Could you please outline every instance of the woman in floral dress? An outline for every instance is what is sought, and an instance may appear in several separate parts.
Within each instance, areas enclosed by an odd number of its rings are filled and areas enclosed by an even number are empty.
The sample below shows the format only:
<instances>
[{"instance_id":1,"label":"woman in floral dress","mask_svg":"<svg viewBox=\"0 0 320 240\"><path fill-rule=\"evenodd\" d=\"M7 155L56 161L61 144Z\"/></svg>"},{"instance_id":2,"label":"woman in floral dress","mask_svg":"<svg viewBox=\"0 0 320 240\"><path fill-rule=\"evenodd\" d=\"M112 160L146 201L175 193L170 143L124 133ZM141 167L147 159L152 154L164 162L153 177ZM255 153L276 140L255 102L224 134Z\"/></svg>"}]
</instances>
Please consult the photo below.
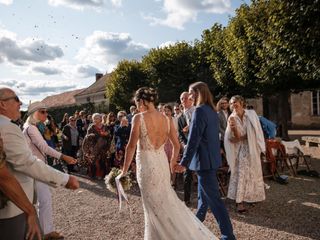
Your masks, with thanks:
<instances>
[{"instance_id":1,"label":"woman in floral dress","mask_svg":"<svg viewBox=\"0 0 320 240\"><path fill-rule=\"evenodd\" d=\"M238 212L245 212L246 210L244 202L250 203L259 202L265 200L265 194L260 155L262 151L265 152L265 146L264 137L258 117L254 110L248 110L244 109L244 100L241 96L237 95L230 98L230 104L233 111L228 119L227 128L225 134L224 142L226 153L228 163L230 167L231 173L228 192L228 198L235 200Z\"/></svg>"}]
</instances>

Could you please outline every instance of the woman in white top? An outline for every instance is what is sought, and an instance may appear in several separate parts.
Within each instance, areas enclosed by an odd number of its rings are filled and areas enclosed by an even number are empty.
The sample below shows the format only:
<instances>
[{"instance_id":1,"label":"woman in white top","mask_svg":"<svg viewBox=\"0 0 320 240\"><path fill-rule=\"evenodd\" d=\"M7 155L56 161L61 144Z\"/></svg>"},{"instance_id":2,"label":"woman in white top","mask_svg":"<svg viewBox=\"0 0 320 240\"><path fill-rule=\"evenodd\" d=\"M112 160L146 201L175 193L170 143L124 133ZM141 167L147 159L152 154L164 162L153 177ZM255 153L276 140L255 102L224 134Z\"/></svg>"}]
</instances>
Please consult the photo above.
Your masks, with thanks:
<instances>
[{"instance_id":1,"label":"woman in white top","mask_svg":"<svg viewBox=\"0 0 320 240\"><path fill-rule=\"evenodd\" d=\"M47 118L47 114L46 107L42 102L33 102L28 108L28 114L29 116L26 121L23 132L30 147L34 155L40 159L46 162L46 154L54 158L61 159L65 161L69 164L77 163L75 159L69 156L64 155L49 146L48 145L38 128L37 125L45 122ZM52 202L51 193L48 185L38 181L36 182L37 199L39 203L39 217L40 225L44 234L45 239L60 239L64 236L54 230L52 208Z\"/></svg>"}]
</instances>

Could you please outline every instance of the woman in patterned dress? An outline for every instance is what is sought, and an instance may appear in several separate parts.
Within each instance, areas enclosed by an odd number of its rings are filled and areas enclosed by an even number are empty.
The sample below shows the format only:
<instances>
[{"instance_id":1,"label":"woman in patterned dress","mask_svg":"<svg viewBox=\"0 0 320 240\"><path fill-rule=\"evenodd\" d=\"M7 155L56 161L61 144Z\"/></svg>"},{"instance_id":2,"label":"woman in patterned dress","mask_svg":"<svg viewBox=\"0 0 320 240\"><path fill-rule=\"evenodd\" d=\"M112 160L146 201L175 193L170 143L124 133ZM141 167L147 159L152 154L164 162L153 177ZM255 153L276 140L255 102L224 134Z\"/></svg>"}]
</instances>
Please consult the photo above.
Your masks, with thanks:
<instances>
[{"instance_id":1,"label":"woman in patterned dress","mask_svg":"<svg viewBox=\"0 0 320 240\"><path fill-rule=\"evenodd\" d=\"M254 110L250 110L244 109L244 100L241 96L237 95L230 98L230 104L233 111L229 117L227 127L225 134L224 142L228 164L230 165L231 174L228 191L228 198L235 200L238 212L245 212L246 210L244 202L250 203L259 202L265 200L265 193L260 156L261 152L265 152L265 146L264 137L258 117Z\"/></svg>"}]
</instances>

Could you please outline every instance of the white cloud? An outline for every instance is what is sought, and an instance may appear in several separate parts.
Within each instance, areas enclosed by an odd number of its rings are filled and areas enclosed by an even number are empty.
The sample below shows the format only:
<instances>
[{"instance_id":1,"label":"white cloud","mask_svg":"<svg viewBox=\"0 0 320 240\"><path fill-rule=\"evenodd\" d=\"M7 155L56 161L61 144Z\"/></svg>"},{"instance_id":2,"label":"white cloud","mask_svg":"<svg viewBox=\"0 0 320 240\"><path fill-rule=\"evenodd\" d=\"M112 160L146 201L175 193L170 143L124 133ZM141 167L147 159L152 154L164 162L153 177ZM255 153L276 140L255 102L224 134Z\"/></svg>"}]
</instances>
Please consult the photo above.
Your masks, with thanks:
<instances>
[{"instance_id":1,"label":"white cloud","mask_svg":"<svg viewBox=\"0 0 320 240\"><path fill-rule=\"evenodd\" d=\"M84 10L84 8L89 7L93 8L98 9L104 6L104 0L49 0L49 4L53 6L63 6L68 7L79 10Z\"/></svg>"},{"instance_id":2,"label":"white cloud","mask_svg":"<svg viewBox=\"0 0 320 240\"><path fill-rule=\"evenodd\" d=\"M88 65L77 65L74 70L75 74L79 76L79 77L86 78L90 78L91 76L92 80L97 72L98 73L104 72L95 67Z\"/></svg>"},{"instance_id":3,"label":"white cloud","mask_svg":"<svg viewBox=\"0 0 320 240\"><path fill-rule=\"evenodd\" d=\"M41 100L48 96L66 91L75 89L80 87L76 83L72 82L62 81L53 83L52 81L46 80L31 80L21 79L17 80L11 79L0 79L0 85L9 87L14 90L21 100L22 100L23 104L22 108L25 109L31 99L31 101Z\"/></svg>"},{"instance_id":4,"label":"white cloud","mask_svg":"<svg viewBox=\"0 0 320 240\"><path fill-rule=\"evenodd\" d=\"M15 65L25 65L31 62L41 62L51 60L62 57L63 53L62 49L58 46L48 44L44 41L40 39L28 38L24 40L20 41L16 39L16 35L13 33L3 29L0 29L0 62L7 61Z\"/></svg>"},{"instance_id":5,"label":"white cloud","mask_svg":"<svg viewBox=\"0 0 320 240\"><path fill-rule=\"evenodd\" d=\"M166 18L161 18L155 17L151 15L144 15L143 17L151 22L150 25L162 25L174 28L180 29L184 29L184 26L187 22L196 20L199 13L203 12L208 13L216 13L220 14L225 13L230 11L231 5L230 0L196 0L198 1L192 0L163 0L163 10L166 14Z\"/></svg>"},{"instance_id":6,"label":"white cloud","mask_svg":"<svg viewBox=\"0 0 320 240\"><path fill-rule=\"evenodd\" d=\"M76 58L83 63L94 64L110 71L114 67L115 67L120 60L125 59L138 59L145 55L150 48L145 44L139 43L134 42L128 33L115 33L109 32L95 31L92 35L88 36L85 41L85 47L80 50Z\"/></svg>"},{"instance_id":7,"label":"white cloud","mask_svg":"<svg viewBox=\"0 0 320 240\"><path fill-rule=\"evenodd\" d=\"M115 7L119 7L118 8L122 6L122 0L110 0L112 5Z\"/></svg>"},{"instance_id":8,"label":"white cloud","mask_svg":"<svg viewBox=\"0 0 320 240\"><path fill-rule=\"evenodd\" d=\"M11 5L13 2L13 0L0 0L0 4L9 5Z\"/></svg>"},{"instance_id":9,"label":"white cloud","mask_svg":"<svg viewBox=\"0 0 320 240\"><path fill-rule=\"evenodd\" d=\"M35 72L36 72L46 75L54 75L62 73L63 72L59 69L54 67L40 66L34 66L33 68L32 66L32 71Z\"/></svg>"},{"instance_id":10,"label":"white cloud","mask_svg":"<svg viewBox=\"0 0 320 240\"><path fill-rule=\"evenodd\" d=\"M168 41L166 42L165 42L159 45L159 48L163 48L175 45L177 43L172 41Z\"/></svg>"}]
</instances>

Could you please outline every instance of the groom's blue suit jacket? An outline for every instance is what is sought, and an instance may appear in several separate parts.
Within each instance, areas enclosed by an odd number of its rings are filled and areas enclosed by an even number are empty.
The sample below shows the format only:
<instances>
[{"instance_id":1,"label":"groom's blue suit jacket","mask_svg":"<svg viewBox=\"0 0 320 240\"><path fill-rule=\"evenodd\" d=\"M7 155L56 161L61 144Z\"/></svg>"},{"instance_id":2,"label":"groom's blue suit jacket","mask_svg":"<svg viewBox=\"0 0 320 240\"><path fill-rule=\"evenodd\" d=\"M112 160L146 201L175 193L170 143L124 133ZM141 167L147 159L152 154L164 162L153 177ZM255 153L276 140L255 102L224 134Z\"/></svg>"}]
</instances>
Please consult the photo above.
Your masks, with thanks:
<instances>
[{"instance_id":1,"label":"groom's blue suit jacket","mask_svg":"<svg viewBox=\"0 0 320 240\"><path fill-rule=\"evenodd\" d=\"M210 106L205 104L197 107L196 108L193 114L189 129L189 134L188 139L187 146L184 152L180 165L184 166L191 170L197 171L206 170L210 170L219 168L221 164L220 142L219 139L219 121L217 112L213 110Z\"/></svg>"}]
</instances>

